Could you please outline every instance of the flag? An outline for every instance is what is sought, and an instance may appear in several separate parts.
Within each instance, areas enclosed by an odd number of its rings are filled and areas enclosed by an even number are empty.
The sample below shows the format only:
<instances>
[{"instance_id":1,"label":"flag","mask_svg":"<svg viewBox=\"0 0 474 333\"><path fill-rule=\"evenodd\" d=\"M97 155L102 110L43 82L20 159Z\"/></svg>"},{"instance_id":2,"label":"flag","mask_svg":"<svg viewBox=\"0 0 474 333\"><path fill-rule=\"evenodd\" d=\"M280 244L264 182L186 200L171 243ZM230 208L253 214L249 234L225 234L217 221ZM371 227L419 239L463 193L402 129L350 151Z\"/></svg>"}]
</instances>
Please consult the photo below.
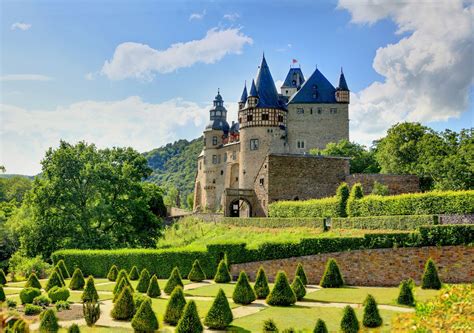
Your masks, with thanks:
<instances>
[{"instance_id":1,"label":"flag","mask_svg":"<svg viewBox=\"0 0 474 333\"><path fill-rule=\"evenodd\" d=\"M292 59L292 63L294 64L298 62L296 59Z\"/></svg>"}]
</instances>

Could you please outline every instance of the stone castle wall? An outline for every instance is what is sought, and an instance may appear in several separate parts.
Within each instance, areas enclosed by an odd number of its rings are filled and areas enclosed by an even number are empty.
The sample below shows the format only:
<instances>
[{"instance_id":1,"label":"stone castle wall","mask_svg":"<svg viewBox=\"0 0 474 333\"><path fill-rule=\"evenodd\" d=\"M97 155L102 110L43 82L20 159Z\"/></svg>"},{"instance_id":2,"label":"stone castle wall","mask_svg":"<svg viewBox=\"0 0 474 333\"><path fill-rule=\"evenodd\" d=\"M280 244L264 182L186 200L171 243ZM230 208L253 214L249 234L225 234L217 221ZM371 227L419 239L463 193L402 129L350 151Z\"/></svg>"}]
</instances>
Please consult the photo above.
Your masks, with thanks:
<instances>
[{"instance_id":1,"label":"stone castle wall","mask_svg":"<svg viewBox=\"0 0 474 333\"><path fill-rule=\"evenodd\" d=\"M415 175L404 175L382 174L351 174L346 177L347 184L351 187L356 183L361 183L365 194L371 194L373 187L375 181L387 186L389 190L389 194L393 195L405 193L412 193L419 192L420 190L419 178Z\"/></svg>"}]
</instances>

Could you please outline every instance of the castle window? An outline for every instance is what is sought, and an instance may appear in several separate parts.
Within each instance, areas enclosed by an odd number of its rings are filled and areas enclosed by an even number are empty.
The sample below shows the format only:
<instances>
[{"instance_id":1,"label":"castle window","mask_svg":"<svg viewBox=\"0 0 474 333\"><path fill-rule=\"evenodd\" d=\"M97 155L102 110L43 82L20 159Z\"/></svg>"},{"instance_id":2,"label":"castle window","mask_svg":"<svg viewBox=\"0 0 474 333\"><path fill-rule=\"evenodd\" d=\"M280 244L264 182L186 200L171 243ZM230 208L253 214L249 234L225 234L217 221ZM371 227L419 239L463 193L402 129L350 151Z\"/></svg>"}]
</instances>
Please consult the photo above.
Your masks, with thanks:
<instances>
[{"instance_id":1,"label":"castle window","mask_svg":"<svg viewBox=\"0 0 474 333\"><path fill-rule=\"evenodd\" d=\"M299 149L303 149L305 148L305 144L304 140L297 140L297 148Z\"/></svg>"},{"instance_id":2,"label":"castle window","mask_svg":"<svg viewBox=\"0 0 474 333\"><path fill-rule=\"evenodd\" d=\"M224 162L228 161L227 160L227 153L224 153Z\"/></svg>"},{"instance_id":3,"label":"castle window","mask_svg":"<svg viewBox=\"0 0 474 333\"><path fill-rule=\"evenodd\" d=\"M286 90L286 94L288 94L288 90Z\"/></svg>"},{"instance_id":4,"label":"castle window","mask_svg":"<svg viewBox=\"0 0 474 333\"><path fill-rule=\"evenodd\" d=\"M264 178L260 178L260 180L259 181L261 186L265 185L264 184Z\"/></svg>"},{"instance_id":5,"label":"castle window","mask_svg":"<svg viewBox=\"0 0 474 333\"><path fill-rule=\"evenodd\" d=\"M311 107L310 109L310 113L312 116L313 112L313 109Z\"/></svg>"},{"instance_id":6,"label":"castle window","mask_svg":"<svg viewBox=\"0 0 474 333\"><path fill-rule=\"evenodd\" d=\"M319 113L317 114L322 114L322 108L318 107L317 112Z\"/></svg>"},{"instance_id":7,"label":"castle window","mask_svg":"<svg viewBox=\"0 0 474 333\"><path fill-rule=\"evenodd\" d=\"M222 169L220 172L220 173L222 176L224 172L223 171Z\"/></svg>"},{"instance_id":8,"label":"castle window","mask_svg":"<svg viewBox=\"0 0 474 333\"><path fill-rule=\"evenodd\" d=\"M283 116L282 115L278 115L278 122L283 122Z\"/></svg>"},{"instance_id":9,"label":"castle window","mask_svg":"<svg viewBox=\"0 0 474 333\"><path fill-rule=\"evenodd\" d=\"M213 178L213 184L217 183L216 182L215 178L214 180Z\"/></svg>"},{"instance_id":10,"label":"castle window","mask_svg":"<svg viewBox=\"0 0 474 333\"><path fill-rule=\"evenodd\" d=\"M337 112L337 108L331 108L330 111L331 114L336 114Z\"/></svg>"},{"instance_id":11,"label":"castle window","mask_svg":"<svg viewBox=\"0 0 474 333\"><path fill-rule=\"evenodd\" d=\"M213 155L212 158L212 163L214 164L218 164L218 156L217 155Z\"/></svg>"},{"instance_id":12,"label":"castle window","mask_svg":"<svg viewBox=\"0 0 474 333\"><path fill-rule=\"evenodd\" d=\"M250 139L250 150L258 150L259 144L259 140L257 139Z\"/></svg>"},{"instance_id":13,"label":"castle window","mask_svg":"<svg viewBox=\"0 0 474 333\"><path fill-rule=\"evenodd\" d=\"M269 119L269 114L262 114L262 120L265 121L265 120L268 121Z\"/></svg>"},{"instance_id":14,"label":"castle window","mask_svg":"<svg viewBox=\"0 0 474 333\"><path fill-rule=\"evenodd\" d=\"M217 136L213 136L212 140L212 144L215 145L217 145L218 141L218 140Z\"/></svg>"},{"instance_id":15,"label":"castle window","mask_svg":"<svg viewBox=\"0 0 474 333\"><path fill-rule=\"evenodd\" d=\"M247 115L247 121L253 121L253 115Z\"/></svg>"},{"instance_id":16,"label":"castle window","mask_svg":"<svg viewBox=\"0 0 474 333\"><path fill-rule=\"evenodd\" d=\"M218 116L222 116L222 112L220 111L218 112L216 112L217 117Z\"/></svg>"},{"instance_id":17,"label":"castle window","mask_svg":"<svg viewBox=\"0 0 474 333\"><path fill-rule=\"evenodd\" d=\"M232 159L235 160L236 160L236 151L233 151L232 154Z\"/></svg>"},{"instance_id":18,"label":"castle window","mask_svg":"<svg viewBox=\"0 0 474 333\"><path fill-rule=\"evenodd\" d=\"M304 114L304 109L302 108L297 108L297 114Z\"/></svg>"},{"instance_id":19,"label":"castle window","mask_svg":"<svg viewBox=\"0 0 474 333\"><path fill-rule=\"evenodd\" d=\"M210 115L212 116L210 117L215 117L216 113L215 111L211 111Z\"/></svg>"},{"instance_id":20,"label":"castle window","mask_svg":"<svg viewBox=\"0 0 474 333\"><path fill-rule=\"evenodd\" d=\"M239 118L239 123L242 123L242 118Z\"/></svg>"}]
</instances>

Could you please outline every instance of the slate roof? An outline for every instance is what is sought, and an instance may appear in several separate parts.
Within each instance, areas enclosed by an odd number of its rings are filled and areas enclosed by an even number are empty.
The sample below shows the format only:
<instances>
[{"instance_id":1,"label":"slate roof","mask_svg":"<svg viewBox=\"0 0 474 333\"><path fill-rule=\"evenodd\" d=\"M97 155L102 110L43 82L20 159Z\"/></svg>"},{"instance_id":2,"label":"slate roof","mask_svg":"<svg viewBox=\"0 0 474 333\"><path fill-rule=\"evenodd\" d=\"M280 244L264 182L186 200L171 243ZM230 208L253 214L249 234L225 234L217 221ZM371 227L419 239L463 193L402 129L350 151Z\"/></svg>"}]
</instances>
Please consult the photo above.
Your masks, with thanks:
<instances>
[{"instance_id":1,"label":"slate roof","mask_svg":"<svg viewBox=\"0 0 474 333\"><path fill-rule=\"evenodd\" d=\"M300 68L290 68L289 72L288 73L282 86L283 87L295 88L299 88L305 81L304 76ZM299 78L298 80L295 78Z\"/></svg>"},{"instance_id":2,"label":"slate roof","mask_svg":"<svg viewBox=\"0 0 474 333\"><path fill-rule=\"evenodd\" d=\"M288 103L336 103L335 94L336 90L334 87L318 69L316 69L311 76L307 79L303 85L290 99Z\"/></svg>"},{"instance_id":3,"label":"slate roof","mask_svg":"<svg viewBox=\"0 0 474 333\"><path fill-rule=\"evenodd\" d=\"M257 107L261 107L280 108L284 107L279 100L278 93L276 89L275 84L266 61L265 57L263 56L262 60L257 76L255 84L259 99Z\"/></svg>"},{"instance_id":4,"label":"slate roof","mask_svg":"<svg viewBox=\"0 0 474 333\"><path fill-rule=\"evenodd\" d=\"M348 85L347 85L344 74L341 68L341 73L339 81L338 89L341 90L349 91Z\"/></svg>"},{"instance_id":5,"label":"slate roof","mask_svg":"<svg viewBox=\"0 0 474 333\"><path fill-rule=\"evenodd\" d=\"M254 80L252 80L252 81L249 97L258 97L258 95Z\"/></svg>"},{"instance_id":6,"label":"slate roof","mask_svg":"<svg viewBox=\"0 0 474 333\"><path fill-rule=\"evenodd\" d=\"M244 86L244 89L241 96L240 101L241 102L245 103L247 99L248 95L247 92L246 83Z\"/></svg>"}]
</instances>

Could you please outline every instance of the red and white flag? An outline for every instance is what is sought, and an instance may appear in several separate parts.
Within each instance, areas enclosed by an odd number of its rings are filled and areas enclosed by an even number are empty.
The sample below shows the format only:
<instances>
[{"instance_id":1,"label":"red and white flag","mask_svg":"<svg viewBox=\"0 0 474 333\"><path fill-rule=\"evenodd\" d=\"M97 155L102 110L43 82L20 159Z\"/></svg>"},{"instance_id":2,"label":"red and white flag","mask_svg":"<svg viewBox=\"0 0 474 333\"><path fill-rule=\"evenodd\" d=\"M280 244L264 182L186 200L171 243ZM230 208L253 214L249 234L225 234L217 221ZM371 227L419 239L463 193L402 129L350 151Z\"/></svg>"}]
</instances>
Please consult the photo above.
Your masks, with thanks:
<instances>
[{"instance_id":1,"label":"red and white flag","mask_svg":"<svg viewBox=\"0 0 474 333\"><path fill-rule=\"evenodd\" d=\"M296 59L292 59L292 63L294 64L298 62Z\"/></svg>"}]
</instances>

